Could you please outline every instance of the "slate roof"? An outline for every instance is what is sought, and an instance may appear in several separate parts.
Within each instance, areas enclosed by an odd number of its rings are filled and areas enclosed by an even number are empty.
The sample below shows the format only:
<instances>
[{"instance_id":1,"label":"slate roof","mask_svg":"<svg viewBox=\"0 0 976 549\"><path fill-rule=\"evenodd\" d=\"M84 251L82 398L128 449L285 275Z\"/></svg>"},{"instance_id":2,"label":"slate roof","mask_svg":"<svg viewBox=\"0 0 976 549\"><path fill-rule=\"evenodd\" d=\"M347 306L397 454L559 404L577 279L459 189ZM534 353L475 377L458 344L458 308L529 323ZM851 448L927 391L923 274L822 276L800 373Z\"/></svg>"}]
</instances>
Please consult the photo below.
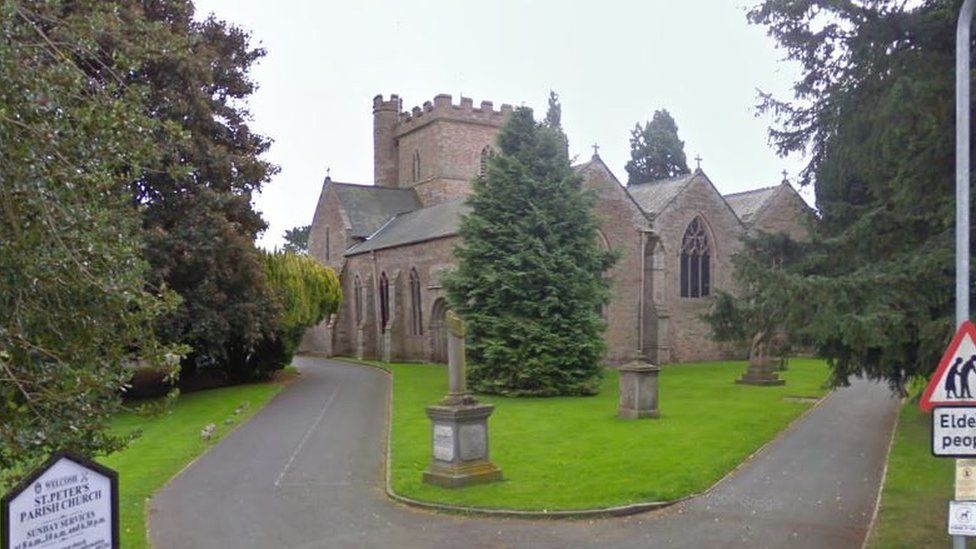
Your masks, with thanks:
<instances>
[{"instance_id":1,"label":"slate roof","mask_svg":"<svg viewBox=\"0 0 976 549\"><path fill-rule=\"evenodd\" d=\"M780 187L780 185L747 191L725 195L723 196L726 201L743 223L750 223L753 217L775 193Z\"/></svg>"},{"instance_id":2,"label":"slate roof","mask_svg":"<svg viewBox=\"0 0 976 549\"><path fill-rule=\"evenodd\" d=\"M391 219L366 240L351 247L346 251L346 255L354 255L380 249L388 248L457 234L461 216L469 211L462 198L399 214Z\"/></svg>"},{"instance_id":3,"label":"slate roof","mask_svg":"<svg viewBox=\"0 0 976 549\"><path fill-rule=\"evenodd\" d=\"M647 213L653 216L660 214L667 206L698 174L695 172L685 175L667 179L656 180L644 183L630 185L626 189L641 208Z\"/></svg>"},{"instance_id":4,"label":"slate roof","mask_svg":"<svg viewBox=\"0 0 976 549\"><path fill-rule=\"evenodd\" d=\"M351 226L351 237L366 238L376 231L385 222L398 214L418 209L422 206L415 193L412 189L399 189L344 183L332 182L340 204L346 214Z\"/></svg>"}]
</instances>

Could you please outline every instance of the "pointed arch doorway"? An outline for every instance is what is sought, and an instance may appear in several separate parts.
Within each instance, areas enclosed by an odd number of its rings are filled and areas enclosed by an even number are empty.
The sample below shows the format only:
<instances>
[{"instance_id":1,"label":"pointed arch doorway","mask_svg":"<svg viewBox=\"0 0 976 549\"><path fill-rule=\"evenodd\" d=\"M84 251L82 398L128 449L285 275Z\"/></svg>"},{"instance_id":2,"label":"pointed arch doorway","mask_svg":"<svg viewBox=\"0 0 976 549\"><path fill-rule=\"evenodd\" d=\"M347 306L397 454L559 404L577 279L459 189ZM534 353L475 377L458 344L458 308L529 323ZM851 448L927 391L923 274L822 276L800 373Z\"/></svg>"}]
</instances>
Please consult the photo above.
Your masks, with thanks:
<instances>
[{"instance_id":1,"label":"pointed arch doorway","mask_svg":"<svg viewBox=\"0 0 976 549\"><path fill-rule=\"evenodd\" d=\"M430 328L431 340L431 361L435 363L447 363L447 329L445 323L445 315L449 308L447 302L444 298L438 298L434 303L432 307Z\"/></svg>"}]
</instances>

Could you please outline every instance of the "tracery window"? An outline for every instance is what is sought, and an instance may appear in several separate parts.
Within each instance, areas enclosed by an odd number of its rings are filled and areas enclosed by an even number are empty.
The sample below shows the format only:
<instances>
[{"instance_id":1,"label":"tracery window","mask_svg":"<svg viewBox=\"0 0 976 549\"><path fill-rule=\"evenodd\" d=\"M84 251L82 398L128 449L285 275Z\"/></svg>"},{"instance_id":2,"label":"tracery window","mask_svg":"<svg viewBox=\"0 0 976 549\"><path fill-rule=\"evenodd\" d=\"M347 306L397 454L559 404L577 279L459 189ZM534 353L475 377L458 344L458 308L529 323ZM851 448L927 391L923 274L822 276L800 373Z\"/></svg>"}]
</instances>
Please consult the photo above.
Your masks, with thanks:
<instances>
[{"instance_id":1,"label":"tracery window","mask_svg":"<svg viewBox=\"0 0 976 549\"><path fill-rule=\"evenodd\" d=\"M680 293L681 297L695 298L708 296L710 292L710 247L704 222L701 217L696 217L689 225L684 234L681 250L680 273Z\"/></svg>"},{"instance_id":2,"label":"tracery window","mask_svg":"<svg viewBox=\"0 0 976 549\"><path fill-rule=\"evenodd\" d=\"M363 289L362 282L358 274L354 279L354 307L355 321L357 326L363 321Z\"/></svg>"},{"instance_id":3,"label":"tracery window","mask_svg":"<svg viewBox=\"0 0 976 549\"><path fill-rule=\"evenodd\" d=\"M422 323L421 290L419 277L415 269L411 269L409 281L411 304L411 335L422 335L423 331Z\"/></svg>"},{"instance_id":4,"label":"tracery window","mask_svg":"<svg viewBox=\"0 0 976 549\"><path fill-rule=\"evenodd\" d=\"M380 300L381 326L382 333L386 331L390 311L389 308L389 284L387 276L385 272L382 272L380 278L379 286Z\"/></svg>"}]
</instances>

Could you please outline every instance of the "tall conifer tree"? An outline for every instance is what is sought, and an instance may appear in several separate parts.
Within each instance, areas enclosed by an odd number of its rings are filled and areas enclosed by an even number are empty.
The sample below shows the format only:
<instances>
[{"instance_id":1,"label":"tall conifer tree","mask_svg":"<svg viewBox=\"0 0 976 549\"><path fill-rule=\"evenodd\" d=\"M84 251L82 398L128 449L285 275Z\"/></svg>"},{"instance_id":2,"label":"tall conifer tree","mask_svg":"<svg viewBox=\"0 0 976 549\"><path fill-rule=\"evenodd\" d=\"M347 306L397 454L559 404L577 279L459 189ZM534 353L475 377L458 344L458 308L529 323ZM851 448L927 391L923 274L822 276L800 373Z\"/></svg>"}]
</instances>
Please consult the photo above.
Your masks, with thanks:
<instances>
[{"instance_id":1,"label":"tall conifer tree","mask_svg":"<svg viewBox=\"0 0 976 549\"><path fill-rule=\"evenodd\" d=\"M782 154L804 150L811 160L801 175L804 182L814 184L820 220L814 227L812 242L788 254L778 253L773 237L765 237L737 259L738 277L746 291L732 300L722 299L725 309L714 311L717 331L740 311L775 311L786 330L830 360L835 384L844 384L852 374L887 380L894 388L931 373L954 329L953 306L954 252L953 101L954 33L959 1L933 0L915 3L884 1L863 3L765 0L748 13L751 22L764 25L803 72L794 88L795 100L787 102L763 94L761 108L778 119L769 134Z\"/></svg>"},{"instance_id":2,"label":"tall conifer tree","mask_svg":"<svg viewBox=\"0 0 976 549\"><path fill-rule=\"evenodd\" d=\"M651 121L641 126L638 122L631 133L631 160L627 163L625 168L628 173L628 185L660 179L675 177L689 173L684 148L684 142L679 139L677 124L666 109L655 111Z\"/></svg>"},{"instance_id":3,"label":"tall conifer tree","mask_svg":"<svg viewBox=\"0 0 976 549\"><path fill-rule=\"evenodd\" d=\"M515 111L498 136L499 153L489 160L486 176L472 181L474 193L467 199L472 211L462 219L460 233L464 242L454 251L460 264L447 283L450 301L467 323L469 334L469 380L476 391L513 395L592 394L596 389L605 346L601 336L604 324L595 307L609 296L608 284L600 274L612 264L613 256L597 247L597 225L592 212L592 198L582 191L582 178L571 168L561 131L546 124L536 124L530 109L523 107Z\"/></svg>"}]
</instances>

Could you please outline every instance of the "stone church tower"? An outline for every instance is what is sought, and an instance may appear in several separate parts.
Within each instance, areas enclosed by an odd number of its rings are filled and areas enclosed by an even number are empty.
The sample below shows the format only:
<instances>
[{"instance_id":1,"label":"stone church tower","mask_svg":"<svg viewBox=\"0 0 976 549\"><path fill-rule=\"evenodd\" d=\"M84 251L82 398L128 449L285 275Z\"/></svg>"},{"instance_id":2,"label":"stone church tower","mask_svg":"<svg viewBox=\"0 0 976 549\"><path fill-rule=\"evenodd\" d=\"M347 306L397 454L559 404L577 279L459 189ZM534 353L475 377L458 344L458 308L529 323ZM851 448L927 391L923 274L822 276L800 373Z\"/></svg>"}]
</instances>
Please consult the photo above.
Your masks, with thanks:
<instances>
[{"instance_id":1,"label":"stone church tower","mask_svg":"<svg viewBox=\"0 0 976 549\"><path fill-rule=\"evenodd\" d=\"M496 112L491 101L483 101L478 108L474 107L472 99L462 97L459 105L453 105L451 95L442 94L408 112L403 112L401 99L395 94L386 102L380 94L373 99L374 132L374 178L376 186L388 188L413 189L424 207L465 196L469 191L469 180L480 172L504 120L513 110L511 105L504 105Z\"/></svg>"},{"instance_id":2,"label":"stone church tower","mask_svg":"<svg viewBox=\"0 0 976 549\"><path fill-rule=\"evenodd\" d=\"M477 109L471 99L462 97L455 105L451 96L442 94L406 112L398 95L374 97L374 183L367 185L324 181L309 237L309 253L339 273L344 295L339 313L306 334L304 351L393 360L445 361L447 355L444 316L448 308L441 275L453 268L460 218L468 211L463 199L471 192L469 182L483 171L503 122L513 109L508 104L495 111L492 102L482 101ZM788 182L724 197L702 170L670 179L644 182L625 188L596 153L589 161L575 166L587 189L595 194L600 246L618 251L619 261L604 275L611 280L612 299L600 308L606 324L607 365L626 363L638 350L654 363L684 362L744 356L745 350L714 342L701 319L717 290L735 291L731 258L741 247L740 237L750 231L784 232L802 238L809 209Z\"/></svg>"}]
</instances>

